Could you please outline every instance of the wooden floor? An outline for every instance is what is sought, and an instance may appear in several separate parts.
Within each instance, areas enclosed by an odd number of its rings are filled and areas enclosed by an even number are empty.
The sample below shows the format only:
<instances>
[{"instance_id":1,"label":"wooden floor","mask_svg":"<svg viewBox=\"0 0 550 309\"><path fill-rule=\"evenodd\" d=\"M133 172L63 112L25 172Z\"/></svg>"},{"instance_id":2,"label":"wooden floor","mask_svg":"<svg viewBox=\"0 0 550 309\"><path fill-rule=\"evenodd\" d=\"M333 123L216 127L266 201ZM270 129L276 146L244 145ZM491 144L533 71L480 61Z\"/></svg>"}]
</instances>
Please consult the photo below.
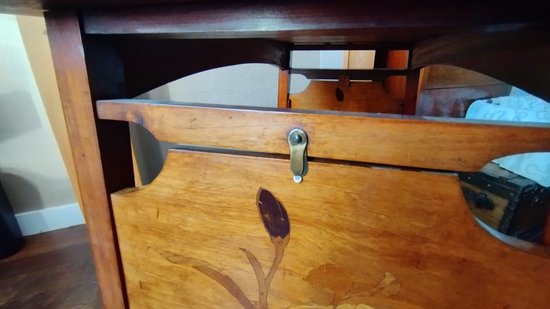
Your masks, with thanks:
<instances>
[{"instance_id":1,"label":"wooden floor","mask_svg":"<svg viewBox=\"0 0 550 309\"><path fill-rule=\"evenodd\" d=\"M72 308L101 308L98 286L95 276L95 270L93 265L88 236L84 225L26 237L26 244L22 250L15 255L0 261L0 308L14 308L18 309L29 308L53 308L57 309Z\"/></svg>"}]
</instances>

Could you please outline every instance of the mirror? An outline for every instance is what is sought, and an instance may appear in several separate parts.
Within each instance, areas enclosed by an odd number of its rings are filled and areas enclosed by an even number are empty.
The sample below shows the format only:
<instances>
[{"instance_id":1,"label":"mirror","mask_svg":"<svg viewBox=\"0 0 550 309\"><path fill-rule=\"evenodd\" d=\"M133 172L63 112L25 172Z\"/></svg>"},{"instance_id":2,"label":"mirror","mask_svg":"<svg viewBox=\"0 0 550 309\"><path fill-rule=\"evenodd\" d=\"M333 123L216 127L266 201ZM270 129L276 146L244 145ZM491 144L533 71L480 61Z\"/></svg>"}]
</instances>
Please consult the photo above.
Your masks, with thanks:
<instances>
[{"instance_id":1,"label":"mirror","mask_svg":"<svg viewBox=\"0 0 550 309\"><path fill-rule=\"evenodd\" d=\"M548 217L548 209L550 205L550 153L530 153L505 157L497 159L484 166L480 172L468 173L458 173L464 196L473 215L491 228L504 234L524 240L537 243L543 242L545 236L544 232Z\"/></svg>"}]
</instances>

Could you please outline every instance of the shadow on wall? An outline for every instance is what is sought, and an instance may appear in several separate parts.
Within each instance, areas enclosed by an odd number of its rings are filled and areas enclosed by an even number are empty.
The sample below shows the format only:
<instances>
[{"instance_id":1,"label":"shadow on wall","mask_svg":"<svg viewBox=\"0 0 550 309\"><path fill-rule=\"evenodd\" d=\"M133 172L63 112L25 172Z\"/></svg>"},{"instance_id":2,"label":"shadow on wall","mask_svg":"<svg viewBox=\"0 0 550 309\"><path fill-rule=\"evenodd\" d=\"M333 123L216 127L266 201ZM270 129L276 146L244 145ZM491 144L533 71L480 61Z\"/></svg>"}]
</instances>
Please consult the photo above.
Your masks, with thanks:
<instances>
[{"instance_id":1,"label":"shadow on wall","mask_svg":"<svg viewBox=\"0 0 550 309\"><path fill-rule=\"evenodd\" d=\"M9 173L4 173L0 171L0 181L11 204L15 213L19 213L24 211L33 210L28 208L32 208L38 205L42 205L43 201L39 192L35 185L21 176Z\"/></svg>"},{"instance_id":2,"label":"shadow on wall","mask_svg":"<svg viewBox=\"0 0 550 309\"><path fill-rule=\"evenodd\" d=\"M23 177L16 171L5 171L0 170L0 182L3 186L15 213L19 213L42 209L51 205L64 205L74 203L74 197L72 194L71 187L66 185L66 179L60 179L45 177L39 174L25 172L25 177ZM40 188L38 184L47 184L48 188ZM39 192L48 192L44 195Z\"/></svg>"},{"instance_id":3,"label":"shadow on wall","mask_svg":"<svg viewBox=\"0 0 550 309\"><path fill-rule=\"evenodd\" d=\"M31 96L28 92L18 91L9 92L0 94L0 142L15 138L16 137L23 134L41 128L41 122L36 110Z\"/></svg>"}]
</instances>

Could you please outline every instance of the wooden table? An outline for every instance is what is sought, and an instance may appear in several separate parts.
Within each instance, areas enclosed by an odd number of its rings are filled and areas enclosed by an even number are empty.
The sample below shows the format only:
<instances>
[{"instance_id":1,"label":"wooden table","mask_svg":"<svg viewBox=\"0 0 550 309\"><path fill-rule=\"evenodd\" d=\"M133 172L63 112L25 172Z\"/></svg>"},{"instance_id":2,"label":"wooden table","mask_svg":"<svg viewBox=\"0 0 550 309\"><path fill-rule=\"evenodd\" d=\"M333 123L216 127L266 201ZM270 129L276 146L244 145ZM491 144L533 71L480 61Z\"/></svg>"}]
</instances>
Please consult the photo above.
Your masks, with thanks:
<instances>
[{"instance_id":1,"label":"wooden table","mask_svg":"<svg viewBox=\"0 0 550 309\"><path fill-rule=\"evenodd\" d=\"M269 63L288 70L291 49L341 49L410 50L408 101L414 107L418 69L433 64L449 64L475 70L520 87L543 98L550 99L550 44L547 17L541 3L526 5L515 2L488 1L455 5L409 1L289 2L137 1L24 1L0 0L0 11L30 14L45 14L54 63L102 295L105 308L144 307L224 307L267 308L268 295L274 308L296 306L364 304L376 307L475 307L540 308L549 306L550 253L547 248L499 237L530 253L505 245L486 233L472 218L462 198L456 175L437 171L476 171L494 157L530 151L550 151L550 130L546 127L516 127L503 124L483 124L415 118L280 110L246 109L136 102L130 98L173 80L211 68L249 62ZM128 120L145 126L160 140L192 145L235 149L249 153L218 154L211 149L171 151L161 175L146 189L121 190L134 187ZM300 185L293 182L289 169L287 132L296 127L306 130L308 138L309 171ZM263 274L273 264L271 274Z\"/></svg>"}]
</instances>

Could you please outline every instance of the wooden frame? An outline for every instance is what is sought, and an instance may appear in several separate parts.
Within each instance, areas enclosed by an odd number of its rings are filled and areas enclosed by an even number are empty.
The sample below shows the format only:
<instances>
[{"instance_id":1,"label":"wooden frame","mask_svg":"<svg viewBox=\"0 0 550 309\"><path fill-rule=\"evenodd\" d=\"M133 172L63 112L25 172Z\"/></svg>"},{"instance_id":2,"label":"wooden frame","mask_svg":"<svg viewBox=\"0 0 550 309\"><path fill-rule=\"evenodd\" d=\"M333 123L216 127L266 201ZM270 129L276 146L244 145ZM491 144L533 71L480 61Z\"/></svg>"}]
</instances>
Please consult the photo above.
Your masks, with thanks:
<instances>
[{"instance_id":1,"label":"wooden frame","mask_svg":"<svg viewBox=\"0 0 550 309\"><path fill-rule=\"evenodd\" d=\"M366 117L362 114L296 111L289 110L230 108L214 105L188 104L138 100L119 100L115 101L98 101L98 115L100 119L120 120L138 123L146 128L160 140L175 143L227 148L235 148L258 152L282 154L288 154L287 133L297 125L307 131L312 142L308 147L308 155L312 157L421 168L457 171L478 171L492 159L511 154L535 151L550 151L547 141L550 137L549 127L518 127L507 125L495 125L433 120L412 117L406 118L399 117L391 118L372 115ZM261 128L264 123L270 123L270 130L259 135L255 133L256 128ZM402 152L402 148L409 149L405 157ZM314 141L324 141L318 145Z\"/></svg>"},{"instance_id":2,"label":"wooden frame","mask_svg":"<svg viewBox=\"0 0 550 309\"><path fill-rule=\"evenodd\" d=\"M209 68L247 62L269 63L288 69L288 51L299 45L320 45L332 50L335 44L367 44L413 46L412 70L436 63L447 63L477 70L512 84L521 86L546 99L550 98L549 78L550 61L546 58L550 49L544 4L511 3L503 6L497 1L462 3L452 8L446 3L415 3L403 1L390 6L385 1L351 2L344 5L338 2L242 3L222 5L208 1L189 3L173 0L164 6L152 6L156 1L140 1L143 6L124 7L136 3L128 0L91 2L49 1L32 0L20 3L9 0L0 0L0 11L36 14L48 8L46 17L51 48L71 145L84 210L86 214L104 306L108 308L123 308L128 306L109 194L134 185L127 123L98 119L93 102L99 99L116 99L135 96L174 79ZM247 130L240 131L233 140L215 139L213 146L241 147L251 150L285 153L284 137L290 125L301 124L308 125L315 142L318 136L340 134L346 141L338 145L311 142L311 154L318 157L427 168L473 170L495 156L518 151L548 150L548 129L419 121L412 119L366 119L354 116L315 115L283 112L269 114L275 118L272 145L265 145L246 137ZM177 110L191 116L195 110L191 107L162 106L141 110L143 105L132 105L129 111L121 112L121 102L109 101L98 104L102 118L144 122L141 113L155 113L160 110ZM377 150L376 143L392 137L394 145L409 140L398 135L410 131L411 126L419 127L413 144L421 146L409 149L405 157L394 148L387 154ZM229 114L254 119L259 114L252 111L223 111L206 108L195 115L209 121L221 120ZM475 156L454 153L458 145L440 144L447 140L448 134L463 138L452 140L464 142L472 137ZM429 145L423 145L422 133L436 138L441 131L447 133L430 144L443 147L446 159L438 160L429 156ZM180 141L201 142L178 131L159 130L159 136ZM385 133L379 141L372 139L363 146L356 143L358 134L378 131ZM170 123L194 130L191 118L186 118L180 125L175 118ZM347 155L334 149L351 145L358 151ZM143 122L153 132L162 126L162 122L155 123ZM412 95L417 78L411 78L406 91ZM492 147L482 152L481 141L491 141ZM322 130L324 121L332 121L332 128ZM500 138L508 138L516 142L506 142Z\"/></svg>"}]
</instances>

